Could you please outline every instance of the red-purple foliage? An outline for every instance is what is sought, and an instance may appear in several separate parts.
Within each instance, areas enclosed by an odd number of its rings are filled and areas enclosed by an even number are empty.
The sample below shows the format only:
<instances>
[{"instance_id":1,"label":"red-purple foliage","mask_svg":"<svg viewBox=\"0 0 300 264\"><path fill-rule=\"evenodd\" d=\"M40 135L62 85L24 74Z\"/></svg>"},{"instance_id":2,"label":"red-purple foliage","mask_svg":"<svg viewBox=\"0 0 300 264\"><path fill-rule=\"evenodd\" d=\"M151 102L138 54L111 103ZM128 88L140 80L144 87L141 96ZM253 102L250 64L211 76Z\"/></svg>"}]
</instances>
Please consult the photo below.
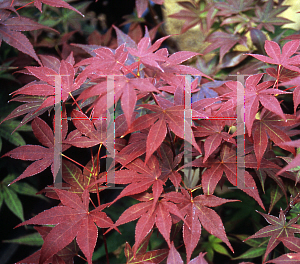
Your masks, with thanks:
<instances>
[{"instance_id":1,"label":"red-purple foliage","mask_svg":"<svg viewBox=\"0 0 300 264\"><path fill-rule=\"evenodd\" d=\"M26 114L19 127L31 121L32 132L41 145L21 145L2 156L33 162L11 184L40 173L50 166L54 183L60 168L53 165L58 164L60 157L54 157L55 147L61 144L63 153L71 148L75 152L81 149L91 149L90 161L84 166L61 153L63 186L70 189L61 190L55 185L45 191L48 197L59 200L61 204L43 212L18 225L55 225L55 227L36 227L44 241L42 249L18 263L71 263L78 252L77 244L86 261L91 264L98 237L98 228L107 229L102 236L109 232L118 232L118 226L137 220L135 230L135 243L133 247L126 243L124 252L128 263L184 263L176 235L181 235L186 254L185 261L190 264L207 263L198 246L203 228L210 234L224 242L233 254L234 246L227 236L221 216L212 208L240 200L219 198L216 192L216 187L229 183L234 186L242 180L245 186L236 186L256 201L264 211L265 206L260 187L256 182L260 181L263 191L266 177L272 178L278 186L277 192L287 199L288 195L285 179L293 180L297 186L299 179L300 154L294 149L300 147L299 140L290 140L299 132L292 129L299 125L299 114L296 110L300 102L300 60L298 39L286 42L282 48L274 41L265 40L264 50L268 56L257 54L247 54L265 63L277 65L263 73L251 74L244 83L228 80L218 85L201 70L181 64L202 55L194 52L180 51L170 54L166 48L159 47L171 37L166 35L152 43L147 27L145 35L136 38L137 42L116 28L118 47L114 49L107 47L81 46L92 56L75 61L73 52L61 60L51 55L38 57L26 36L19 32L48 28L26 17L11 17L12 12L25 1L17 0L8 5L1 2L0 37L7 43L35 59L41 65L28 67L18 72L33 77L32 81L12 93L14 101L23 102L1 122ZM185 20L182 33L198 24L207 35L206 42L211 44L205 49L204 54L220 48L219 64L233 56L230 50L238 43L247 45L246 37L236 32L211 32L216 16L224 19L222 25L236 24L248 28L251 24L241 18L241 12L249 12L255 8L252 1L227 1L227 3L209 4L204 8L199 4L186 1L179 3L184 9L170 17ZM299 233L298 216L286 221L286 215L299 201L299 195L294 195L286 209L279 212L279 217L259 212L270 225L262 228L247 239L271 237L264 252L263 263L300 263L300 241L294 234ZM286 20L275 17L286 8L273 9L273 1L258 7L252 20L259 26L252 40L258 41L262 34L261 27L273 32L275 25L282 25ZM53 131L48 124L39 117L45 112L53 110L57 83L55 76L59 77L61 87L62 120L61 131ZM133 197L137 202L120 213L115 224L103 210L114 207L118 201L127 197ZM237 129L237 118L243 118L245 124L244 139L244 164L237 163L237 133L230 131ZM277 95L293 94L294 114L285 114ZM158 231L166 242L163 248L146 251L154 229ZM101 191L109 192L110 183L124 187L115 199L103 204ZM35 0L34 4L40 11L43 4L77 10L62 0ZM268 255L281 243L290 250L298 253L287 253L273 260L267 260ZM200 168L200 175L193 181L181 171L189 166ZM274 153L274 145L291 155L282 158L288 163L286 167ZM244 93L244 116L237 111L237 93ZM136 1L137 14L140 18L148 5L148 1ZM105 171L100 166L100 160L114 159L113 165ZM204 89L210 82L218 95L212 96L205 95ZM287 85L294 85L294 92L287 92L281 88ZM239 167L244 167L243 179L236 178ZM193 158L189 164L184 164L184 153ZM110 116L108 110L112 106L117 116ZM55 135L61 133L61 142L55 142ZM99 156L102 148L106 148L107 156ZM264 18L262 12L269 12L269 16ZM190 75L197 76L190 83ZM92 154L92 149L97 149L97 155ZM192 151L187 154L186 145ZM53 130L57 127L53 119ZM97 200L90 197L97 194ZM163 1L155 1L159 6Z\"/></svg>"}]
</instances>

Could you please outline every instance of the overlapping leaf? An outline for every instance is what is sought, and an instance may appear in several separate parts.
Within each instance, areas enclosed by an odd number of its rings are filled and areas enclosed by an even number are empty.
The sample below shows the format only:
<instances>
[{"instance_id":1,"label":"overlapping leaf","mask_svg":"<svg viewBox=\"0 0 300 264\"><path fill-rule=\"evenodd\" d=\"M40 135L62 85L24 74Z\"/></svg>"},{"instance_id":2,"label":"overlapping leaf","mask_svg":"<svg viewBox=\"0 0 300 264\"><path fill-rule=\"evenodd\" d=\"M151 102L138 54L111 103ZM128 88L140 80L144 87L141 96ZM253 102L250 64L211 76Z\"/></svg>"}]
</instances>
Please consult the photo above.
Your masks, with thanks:
<instances>
[{"instance_id":1,"label":"overlapping leaf","mask_svg":"<svg viewBox=\"0 0 300 264\"><path fill-rule=\"evenodd\" d=\"M194 136L197 137L206 137L204 144L205 155L204 158L203 162L207 162L206 161L211 154L219 147L223 140L236 145L236 141L232 138L230 134L223 132L222 131L226 123L221 121L223 120L201 120L197 122L200 126L197 126L195 130L194 131Z\"/></svg>"},{"instance_id":2,"label":"overlapping leaf","mask_svg":"<svg viewBox=\"0 0 300 264\"><path fill-rule=\"evenodd\" d=\"M167 133L167 125L179 138L185 138L184 128L188 126L191 127L191 126L184 117L185 107L184 105L182 91L176 90L177 92L175 96L179 100L175 100L173 105L171 102L160 97L155 97L159 105L144 104L140 106L144 107L156 113L147 114L140 117L135 120L132 124L127 133L134 131L140 130L151 126L147 139L146 154L146 163L153 153L154 153L164 140ZM201 153L201 151L195 140L193 133L190 140L189 138L189 142ZM199 117L207 116L206 113L201 114L193 109L192 113L192 117Z\"/></svg>"},{"instance_id":3,"label":"overlapping leaf","mask_svg":"<svg viewBox=\"0 0 300 264\"><path fill-rule=\"evenodd\" d=\"M282 49L282 54L279 46L276 42L267 40L266 39L264 47L266 52L269 57L263 55L253 54L249 54L257 59L267 63L279 65L292 71L300 72L300 71L299 67L295 66L300 64L300 55L298 55L291 57L291 56L295 54L299 47L300 41L300 40L293 40L285 44Z\"/></svg>"},{"instance_id":4,"label":"overlapping leaf","mask_svg":"<svg viewBox=\"0 0 300 264\"><path fill-rule=\"evenodd\" d=\"M214 18L216 14L215 8L211 5L209 4L204 7L200 5L200 1L199 3L187 1L183 1L181 2L177 2L185 9L178 11L180 12L170 15L169 16L169 17L178 19L183 20L185 20L181 30L181 34L185 32L191 28L197 25L199 25L202 32L207 33L208 33L214 21Z\"/></svg>"},{"instance_id":5,"label":"overlapping leaf","mask_svg":"<svg viewBox=\"0 0 300 264\"><path fill-rule=\"evenodd\" d=\"M269 137L275 144L280 146L291 153L295 154L294 148L286 146L280 145L282 142L290 141L290 137L282 129L283 127L288 126L292 123L296 121L294 116L289 115L285 115L285 117L288 122L285 122L280 118L271 112L269 111L262 111L260 119L254 121L252 129L252 134L254 142L254 149L257 160L257 170L260 166L260 162L266 150L268 142Z\"/></svg>"},{"instance_id":6,"label":"overlapping leaf","mask_svg":"<svg viewBox=\"0 0 300 264\"><path fill-rule=\"evenodd\" d=\"M155 198L155 190L153 190L153 196L148 201L139 203L132 206L125 210L116 222L114 226L118 226L135 220L139 218L139 219L136 225L135 236L135 240L134 255L135 255L143 240L153 228L155 223L159 231L167 242L171 248L170 235L172 223L172 219L171 214L176 216L183 220L184 219L182 214L174 203L168 201L163 199L159 201Z\"/></svg>"},{"instance_id":7,"label":"overlapping leaf","mask_svg":"<svg viewBox=\"0 0 300 264\"><path fill-rule=\"evenodd\" d=\"M286 94L289 92L280 91L282 90L272 88L268 89L273 83L268 81L266 82L259 83L263 75L264 74L256 74L258 75L253 75L247 78L246 82L245 97L245 121L248 131L249 137L251 134L252 126L259 107L259 101L267 109L272 112L279 116L286 121L286 118L277 99L272 95L281 94Z\"/></svg>"},{"instance_id":8,"label":"overlapping leaf","mask_svg":"<svg viewBox=\"0 0 300 264\"><path fill-rule=\"evenodd\" d=\"M296 223L299 217L294 218L287 222L284 214L282 210L280 210L280 212L279 217L277 217L259 212L265 219L270 225L261 229L253 235L247 238L248 239L252 238L271 237L268 244L264 257L264 261L268 255L280 242L279 238L288 237L286 238L294 237L294 233L300 233L300 226L294 223Z\"/></svg>"},{"instance_id":9,"label":"overlapping leaf","mask_svg":"<svg viewBox=\"0 0 300 264\"><path fill-rule=\"evenodd\" d=\"M131 247L127 242L124 249L124 252L127 260L126 264L134 264L153 263L159 263L164 260L167 256L169 251L168 249L161 249L149 251L147 253L147 247L149 243L152 232L150 232L141 242L139 247L137 248L136 244L135 244L132 249Z\"/></svg>"},{"instance_id":10,"label":"overlapping leaf","mask_svg":"<svg viewBox=\"0 0 300 264\"><path fill-rule=\"evenodd\" d=\"M200 167L207 167L202 176L202 185L204 193L208 195L213 193L222 176L224 171L229 182L246 193L247 194L255 199L262 208L265 209L261 199L258 192L256 184L253 178L248 171L244 171L244 176L237 172L237 155L235 150L227 144L223 144L221 149L220 158L214 158L216 159L209 158L204 164L202 157L192 162L193 166Z\"/></svg>"},{"instance_id":11,"label":"overlapping leaf","mask_svg":"<svg viewBox=\"0 0 300 264\"><path fill-rule=\"evenodd\" d=\"M285 11L288 7L289 6L283 6L283 5L276 7L278 8L273 8L274 2L273 0L268 0L263 7L257 6L256 7L255 11L256 17L253 18L253 21L257 23L257 28L261 30L263 26L266 30L273 32L275 31L274 25L282 25L288 23L293 21L283 17L278 17L279 14Z\"/></svg>"},{"instance_id":12,"label":"overlapping leaf","mask_svg":"<svg viewBox=\"0 0 300 264\"><path fill-rule=\"evenodd\" d=\"M24 178L29 177L36 174L41 172L51 165L51 171L55 180L59 167L54 168L54 148L56 147L54 144L54 135L50 127L41 119L37 117L33 120L32 125L32 130L36 137L45 147L37 145L27 145L19 147L5 154L4 156L8 156L17 159L35 161L35 162L28 166L24 172L17 178L11 184ZM62 138L64 139L66 135L68 127L64 126L62 132ZM66 145L62 145L62 151L64 151L71 146ZM57 156L57 165L59 160L59 156Z\"/></svg>"},{"instance_id":13,"label":"overlapping leaf","mask_svg":"<svg viewBox=\"0 0 300 264\"><path fill-rule=\"evenodd\" d=\"M48 262L64 264L64 263L69 264L69 263L73 263L74 259L74 257L78 255L78 247L74 239L71 243L60 250L49 259ZM31 263L39 263L39 262L41 255L41 250L39 250L34 253L26 258L16 263L16 264ZM36 226L35 228L39 233L42 237L44 241L45 239L49 233L53 228L52 227L42 226Z\"/></svg>"},{"instance_id":14,"label":"overlapping leaf","mask_svg":"<svg viewBox=\"0 0 300 264\"><path fill-rule=\"evenodd\" d=\"M83 193L82 199L77 195L64 190L55 189L56 193L64 206L57 206L43 212L17 226L32 224L39 225L56 225L45 238L41 251L39 263L43 263L72 242L72 241L76 236L76 241L82 251L90 264L92 263L92 256L98 235L98 230L95 224L101 228L110 228L113 224L112 220L104 213L100 211L106 206L101 206L89 212L89 193L86 189Z\"/></svg>"},{"instance_id":15,"label":"overlapping leaf","mask_svg":"<svg viewBox=\"0 0 300 264\"><path fill-rule=\"evenodd\" d=\"M184 241L186 248L188 259L190 259L191 255L197 244L200 238L201 232L201 225L211 234L221 239L231 250L233 253L233 249L225 233L224 227L220 217L215 211L209 208L221 205L228 202L233 202L238 200L228 200L224 199L211 195L199 195L193 198L185 189L181 189L181 193L177 192L171 192L165 195L164 194L165 199L177 203L181 211L185 216L185 221L183 229Z\"/></svg>"}]
</instances>

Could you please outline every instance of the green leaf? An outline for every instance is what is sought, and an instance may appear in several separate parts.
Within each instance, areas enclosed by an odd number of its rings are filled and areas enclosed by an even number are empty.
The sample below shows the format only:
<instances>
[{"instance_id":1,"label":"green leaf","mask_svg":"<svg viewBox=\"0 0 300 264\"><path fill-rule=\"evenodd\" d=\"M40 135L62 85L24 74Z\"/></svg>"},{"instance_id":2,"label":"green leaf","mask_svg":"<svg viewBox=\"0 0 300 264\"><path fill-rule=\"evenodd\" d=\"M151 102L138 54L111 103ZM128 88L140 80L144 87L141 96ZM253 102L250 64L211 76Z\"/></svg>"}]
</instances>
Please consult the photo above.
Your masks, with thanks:
<instances>
[{"instance_id":1,"label":"green leaf","mask_svg":"<svg viewBox=\"0 0 300 264\"><path fill-rule=\"evenodd\" d=\"M13 134L12 135L9 131L2 128L0 128L0 136L4 138L14 145L17 146L22 146L26 144L26 143L19 133L17 132L16 132Z\"/></svg>"},{"instance_id":2,"label":"green leaf","mask_svg":"<svg viewBox=\"0 0 300 264\"><path fill-rule=\"evenodd\" d=\"M33 187L27 183L23 182L18 182L13 184L9 187L11 188L16 192L23 195L33 196L34 197L46 200L48 200L47 198L42 195L38 194L35 193L39 192Z\"/></svg>"},{"instance_id":3,"label":"green leaf","mask_svg":"<svg viewBox=\"0 0 300 264\"><path fill-rule=\"evenodd\" d=\"M16 177L14 174L9 174L3 179L2 184L7 187Z\"/></svg>"},{"instance_id":4,"label":"green leaf","mask_svg":"<svg viewBox=\"0 0 300 264\"><path fill-rule=\"evenodd\" d=\"M5 243L14 243L26 245L33 246L42 246L43 244L43 240L39 233L35 233L27 235L18 238L7 240L2 241Z\"/></svg>"},{"instance_id":5,"label":"green leaf","mask_svg":"<svg viewBox=\"0 0 300 264\"><path fill-rule=\"evenodd\" d=\"M5 204L7 205L11 212L12 212L19 218L23 221L25 221L23 214L23 208L21 203L18 197L15 192L5 186L3 186L3 190L4 200Z\"/></svg>"},{"instance_id":6,"label":"green leaf","mask_svg":"<svg viewBox=\"0 0 300 264\"><path fill-rule=\"evenodd\" d=\"M242 259L253 258L259 257L261 256L265 253L266 249L266 247L258 247L256 248L251 248L241 255L235 258L232 258L232 260Z\"/></svg>"},{"instance_id":7,"label":"green leaf","mask_svg":"<svg viewBox=\"0 0 300 264\"><path fill-rule=\"evenodd\" d=\"M239 234L241 235L235 235L235 237L236 237L242 241L246 244L252 247L259 247L269 241L267 240L269 239L264 238L250 239L245 241L243 241L249 237L249 235Z\"/></svg>"},{"instance_id":8,"label":"green leaf","mask_svg":"<svg viewBox=\"0 0 300 264\"><path fill-rule=\"evenodd\" d=\"M213 244L213 249L217 252L223 255L229 256L231 258L233 257L230 255L225 247L218 243L214 243L216 244Z\"/></svg>"}]
</instances>

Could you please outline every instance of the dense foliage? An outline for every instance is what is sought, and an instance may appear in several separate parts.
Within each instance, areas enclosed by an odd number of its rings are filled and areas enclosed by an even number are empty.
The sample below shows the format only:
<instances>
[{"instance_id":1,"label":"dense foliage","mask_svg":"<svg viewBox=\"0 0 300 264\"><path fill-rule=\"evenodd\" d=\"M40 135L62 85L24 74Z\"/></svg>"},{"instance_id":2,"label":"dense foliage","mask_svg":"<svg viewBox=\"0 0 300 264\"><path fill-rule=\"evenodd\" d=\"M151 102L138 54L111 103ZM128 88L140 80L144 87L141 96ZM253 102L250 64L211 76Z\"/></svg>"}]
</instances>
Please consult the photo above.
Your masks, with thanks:
<instances>
[{"instance_id":1,"label":"dense foliage","mask_svg":"<svg viewBox=\"0 0 300 264\"><path fill-rule=\"evenodd\" d=\"M127 1L128 12L122 21L109 22L110 12L97 14L97 8L112 7L111 2L105 1L95 2L52 0L10 0L0 2L0 36L2 41L0 78L4 80L5 88L1 92L1 106L0 140L2 179L0 190L1 224L6 230L3 245L1 263L160 263L174 264L221 263L300 263L300 206L300 143L299 134L300 114L297 110L300 103L300 36L295 30L284 30L281 26L291 21L278 15L288 8L280 1L266 0L222 0L179 1L181 9L167 18L162 15L163 0L150 1L146 0ZM165 34L163 19L183 20L181 34L199 29L203 37L199 46L199 52L179 50L173 36ZM33 248L23 245L42 247L30 255ZM8 221L14 215L23 222ZM5 102L10 92L10 104Z\"/></svg>"}]
</instances>

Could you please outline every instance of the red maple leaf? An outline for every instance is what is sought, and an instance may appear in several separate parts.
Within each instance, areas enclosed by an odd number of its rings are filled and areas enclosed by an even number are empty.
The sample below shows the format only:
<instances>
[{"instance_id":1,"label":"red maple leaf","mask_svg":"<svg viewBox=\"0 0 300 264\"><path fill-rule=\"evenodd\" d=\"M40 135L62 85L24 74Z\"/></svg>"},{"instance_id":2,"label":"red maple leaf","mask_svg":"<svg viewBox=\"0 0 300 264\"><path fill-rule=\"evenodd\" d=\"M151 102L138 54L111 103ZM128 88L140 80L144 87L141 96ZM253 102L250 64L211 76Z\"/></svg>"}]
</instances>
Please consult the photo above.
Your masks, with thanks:
<instances>
[{"instance_id":1,"label":"red maple leaf","mask_svg":"<svg viewBox=\"0 0 300 264\"><path fill-rule=\"evenodd\" d=\"M42 13L42 3L45 4L55 7L61 7L66 8L72 10L76 12L82 16L84 17L84 15L76 9L69 4L62 0L34 0L34 4Z\"/></svg>"},{"instance_id":2,"label":"red maple leaf","mask_svg":"<svg viewBox=\"0 0 300 264\"><path fill-rule=\"evenodd\" d=\"M113 203L125 196L128 196L144 192L150 187L152 186L153 194L153 200L155 204L158 200L163 190L163 186L167 178L165 176L161 175L161 171L158 159L154 156L150 156L147 166L139 157L132 162L126 165L127 170L121 170L115 172L115 184L130 184L125 187L117 198L113 202Z\"/></svg>"},{"instance_id":3,"label":"red maple leaf","mask_svg":"<svg viewBox=\"0 0 300 264\"><path fill-rule=\"evenodd\" d=\"M271 237L268 243L266 251L264 255L264 262L268 255L280 242L279 238L288 237L288 238L293 237L294 237L294 233L300 233L300 225L296 224L295 224L299 218L299 216L296 217L292 219L288 222L286 222L286 218L282 210L280 210L280 212L279 217L277 217L270 215L262 213L258 211L257 212L262 215L265 219L270 225L261 229L253 235L247 238L246 240L253 238Z\"/></svg>"},{"instance_id":4,"label":"red maple leaf","mask_svg":"<svg viewBox=\"0 0 300 264\"><path fill-rule=\"evenodd\" d=\"M24 178L29 177L36 174L41 172L51 165L51 171L53 175L54 181L60 167L54 168L54 146L55 148L54 139L54 135L50 127L41 119L37 117L32 122L32 129L35 136L45 147L37 145L29 145L21 146L10 151L2 156L8 156L17 159L35 161L35 162L28 166L22 174L11 183L11 184ZM65 125L62 130L62 139L64 139L67 133L67 126ZM71 146L63 144L62 147L62 151L66 150ZM55 158L59 159L59 155Z\"/></svg>"},{"instance_id":5,"label":"red maple leaf","mask_svg":"<svg viewBox=\"0 0 300 264\"><path fill-rule=\"evenodd\" d=\"M41 66L42 64L36 54L32 45L26 36L19 31L31 31L41 29L46 29L51 30L57 33L57 31L49 27L40 24L28 18L19 16L17 17L10 17L10 12L7 10L1 13L0 32L0 45L2 40L22 52L30 56L36 60ZM15 10L13 6L9 1L6 1L0 5L0 10L3 11L5 9Z\"/></svg>"},{"instance_id":6,"label":"red maple leaf","mask_svg":"<svg viewBox=\"0 0 300 264\"><path fill-rule=\"evenodd\" d=\"M92 77L95 78L95 74L99 79L99 75L105 76L110 75L118 75L122 74L121 70L128 56L128 52L125 52L125 44L122 44L114 51L106 47L101 47L92 51L97 55L95 57L89 58L82 60L74 66L77 67L87 65L84 69L78 76L76 82L79 87L85 80Z\"/></svg>"},{"instance_id":7,"label":"red maple leaf","mask_svg":"<svg viewBox=\"0 0 300 264\"><path fill-rule=\"evenodd\" d=\"M254 149L257 160L257 170L260 166L260 162L267 148L268 141L268 137L277 145L290 152L295 155L295 151L293 147L281 145L282 142L290 141L290 138L282 128L289 126L296 121L296 117L289 115L285 115L286 120L287 122L283 121L283 120L273 113L265 109L261 113L260 120L256 119L253 124L252 131L252 135L254 142Z\"/></svg>"},{"instance_id":8,"label":"red maple leaf","mask_svg":"<svg viewBox=\"0 0 300 264\"><path fill-rule=\"evenodd\" d=\"M154 263L159 263L164 260L167 256L170 250L166 249L161 249L149 251L147 253L147 249L150 239L150 238L153 232L152 231L141 241L140 246L134 245L132 249L128 242L127 241L124 249L124 253L127 260L126 264L135 264ZM135 254L133 253L136 252Z\"/></svg>"},{"instance_id":9,"label":"red maple leaf","mask_svg":"<svg viewBox=\"0 0 300 264\"><path fill-rule=\"evenodd\" d=\"M222 131L223 130L225 125L225 121L219 120L201 120L195 122L200 125L195 128L194 132L194 136L197 137L206 137L204 144L205 155L204 158L203 162L207 162L206 161L211 154L217 149L224 140L231 143L236 144L236 142L232 137L231 135L227 133Z\"/></svg>"},{"instance_id":10,"label":"red maple leaf","mask_svg":"<svg viewBox=\"0 0 300 264\"><path fill-rule=\"evenodd\" d=\"M103 117L97 117L97 119L90 120L85 114L77 110L73 110L71 114L73 123L77 129L68 134L68 136L64 142L80 148L86 148L101 144L107 147L110 153L113 153L114 150L112 144L114 144L114 139L112 134L107 131L107 120ZM120 139L116 139L117 141Z\"/></svg>"},{"instance_id":11,"label":"red maple leaf","mask_svg":"<svg viewBox=\"0 0 300 264\"><path fill-rule=\"evenodd\" d=\"M230 200L219 198L213 195L200 195L193 197L191 193L189 194L186 190L182 188L181 193L177 192L171 192L164 195L164 199L176 203L180 210L185 216L185 220L183 228L183 236L184 242L186 249L188 261L190 260L191 255L193 251L197 245L200 238L201 232L201 225L211 234L221 239L231 250L233 253L233 249L226 235L222 221L219 215L213 210L209 208L221 205L228 202L234 202L239 200Z\"/></svg>"},{"instance_id":12,"label":"red maple leaf","mask_svg":"<svg viewBox=\"0 0 300 264\"><path fill-rule=\"evenodd\" d=\"M158 62L162 62L166 61L167 57L159 51L158 51L154 53L160 46L164 40L170 37L171 36L166 36L159 39L152 45L151 46L151 41L150 37L143 37L139 42L136 49L128 47L127 48L128 52L132 55L138 58L138 62L139 60L144 66L148 66L153 67L159 69L162 71L164 70L159 66Z\"/></svg>"},{"instance_id":13,"label":"red maple leaf","mask_svg":"<svg viewBox=\"0 0 300 264\"><path fill-rule=\"evenodd\" d=\"M78 256L78 250L79 250L75 240L74 239L71 243L55 254L46 262L49 263L69 264L73 264L74 262L74 256ZM41 255L41 249L24 259L16 263L17 264L30 263L39 263L39 262ZM35 226L34 228L37 230L44 240L53 228L52 227L42 226Z\"/></svg>"},{"instance_id":14,"label":"red maple leaf","mask_svg":"<svg viewBox=\"0 0 300 264\"><path fill-rule=\"evenodd\" d=\"M174 96L174 103L160 97L154 95L156 100L159 105L144 104L140 106L148 109L156 113L153 113L144 115L138 118L132 123L130 129L125 133L130 133L134 131L140 130L151 126L147 139L146 152L146 157L145 162L147 162L150 156L154 153L164 140L167 133L167 125L178 137L183 138L185 137L184 126L191 126L184 117L185 107L183 99L184 97L184 93L183 89L177 89ZM192 118L197 117L199 118L204 116L207 117L206 113L202 111L197 112L196 110L192 110ZM201 151L195 140L193 133L190 142L201 154Z\"/></svg>"},{"instance_id":15,"label":"red maple leaf","mask_svg":"<svg viewBox=\"0 0 300 264\"><path fill-rule=\"evenodd\" d=\"M76 241L79 247L86 257L89 264L92 264L92 256L96 243L98 235L98 230L95 224L101 228L110 228L113 224L112 220L103 212L101 212L107 205L102 205L89 212L89 193L87 189L83 192L82 199L76 194L64 190L54 189L63 205L64 206L57 206L45 211L30 219L16 226L17 227L30 224L41 225L56 225L45 238L41 251L39 263L44 263L55 254L71 243L76 236Z\"/></svg>"},{"instance_id":16,"label":"red maple leaf","mask_svg":"<svg viewBox=\"0 0 300 264\"><path fill-rule=\"evenodd\" d=\"M203 9L203 6L199 4L201 3L200 2L190 1L182 1L177 3L185 9L181 10L177 13L170 15L169 16L169 17L182 20L186 20L185 21L182 27L181 32L182 33L186 32L189 29L199 24L200 26L201 31L205 33L208 33L214 21L215 15L216 15L215 8L211 4L207 4Z\"/></svg>"},{"instance_id":17,"label":"red maple leaf","mask_svg":"<svg viewBox=\"0 0 300 264\"><path fill-rule=\"evenodd\" d=\"M70 97L73 97L72 92L79 88L76 83L77 77L74 82L75 75L73 54L71 53L66 60L63 60L60 62L55 58L48 56L42 60L47 61L47 66L36 67L32 66L25 67L30 74L36 77L40 81L34 81L29 83L23 87L17 90L12 93L14 95L20 95L41 96L45 97L44 101L40 106L35 112L36 112L44 108L51 107L55 104L55 96L57 92L61 92L61 101L64 102ZM58 61L59 65L56 65Z\"/></svg>"},{"instance_id":18,"label":"red maple leaf","mask_svg":"<svg viewBox=\"0 0 300 264\"><path fill-rule=\"evenodd\" d=\"M88 189L90 193L96 193L104 190L107 186L100 186L96 187L95 178L98 179L97 184L105 183L107 181L106 172L100 174L100 166L98 166L98 174L96 173L97 165L97 158L95 157L87 163L84 167L83 171L76 165L71 162L67 160L62 160L62 179L66 182L61 184L63 188L67 188L69 192L75 193L81 196L85 189ZM39 192L42 193L46 193L46 196L53 199L59 199L55 191L48 187L56 187L51 185Z\"/></svg>"},{"instance_id":19,"label":"red maple leaf","mask_svg":"<svg viewBox=\"0 0 300 264\"><path fill-rule=\"evenodd\" d=\"M136 255L136 252L142 242L144 238L152 229L155 224L162 235L171 248L170 235L172 223L172 219L171 214L177 216L181 220L185 221L183 215L175 204L164 199L161 200L155 199L155 191L153 191L153 195L150 195L150 200L136 204L132 206L125 210L116 222L108 231L112 228L135 220L140 218L136 225L135 236L135 240L134 255ZM127 194L130 195L130 193Z\"/></svg>"},{"instance_id":20,"label":"red maple leaf","mask_svg":"<svg viewBox=\"0 0 300 264\"><path fill-rule=\"evenodd\" d=\"M293 40L285 44L282 49L282 54L279 46L276 42L267 40L266 39L264 47L266 52L269 57L263 55L253 54L247 54L256 58L257 59L267 63L274 64L284 67L292 71L300 72L300 69L293 65L299 65L300 63L300 55L298 55L291 57L294 53L295 54L299 47L300 41L300 40Z\"/></svg>"},{"instance_id":21,"label":"red maple leaf","mask_svg":"<svg viewBox=\"0 0 300 264\"><path fill-rule=\"evenodd\" d=\"M258 111L259 105L259 101L266 108L277 115L286 120L286 118L277 99L272 95L281 94L285 94L289 93L280 90L271 88L267 89L274 83L269 81L263 82L259 84L263 74L257 74L251 76L247 78L246 82L245 97L245 121L248 131L249 136L251 135L252 127L256 115Z\"/></svg>"},{"instance_id":22,"label":"red maple leaf","mask_svg":"<svg viewBox=\"0 0 300 264\"><path fill-rule=\"evenodd\" d=\"M79 96L78 100L83 99L94 96L100 95L100 96L93 105L94 113L94 117L99 116L112 106L114 102L113 101L109 104L107 104L107 95L110 94L110 95L114 94L114 98L115 104L121 98L121 106L127 121L127 125L130 126L133 114L139 94L145 94L152 92L159 92L155 86L151 83L151 78L135 79L130 79L124 76L116 76L114 79L114 90L108 89L106 81L102 82L97 85L92 87L84 92Z\"/></svg>"},{"instance_id":23,"label":"red maple leaf","mask_svg":"<svg viewBox=\"0 0 300 264\"><path fill-rule=\"evenodd\" d=\"M204 193L208 195L213 193L217 184L219 183L224 171L226 176L230 183L236 186L249 195L255 199L261 207L265 210L264 206L258 192L256 184L253 178L249 172L245 171L244 175L237 174L237 157L236 150L228 145L228 142L222 145L221 152L219 158L210 158L203 164L203 156L197 159L192 162L192 165L198 167L207 167L202 176L202 186ZM236 183L240 182L244 182L244 188ZM244 177L238 179L236 177Z\"/></svg>"},{"instance_id":24,"label":"red maple leaf","mask_svg":"<svg viewBox=\"0 0 300 264\"><path fill-rule=\"evenodd\" d=\"M245 36L242 36L238 34L233 34L224 32L220 32L219 31L212 33L206 40L206 41L212 43L202 52L205 54L210 52L218 48L220 48L220 54L219 61L221 62L225 54L238 43L247 47L247 40Z\"/></svg>"},{"instance_id":25,"label":"red maple leaf","mask_svg":"<svg viewBox=\"0 0 300 264\"><path fill-rule=\"evenodd\" d=\"M185 87L185 78L181 75L186 75L188 74L197 76L204 76L209 79L211 79L209 76L194 68L189 66L183 65L178 65L181 63L196 56L201 54L195 52L183 51L176 52L170 55L166 49L161 49L157 52L161 52L167 59L163 62L158 62L159 66L163 71L154 68L150 70L150 68L144 69L148 76L152 76L159 82L161 79L167 82L171 86L160 86L159 89L164 90L171 93L174 93L178 85L179 86ZM196 85L197 81L196 79L191 85L193 90Z\"/></svg>"}]
</instances>

